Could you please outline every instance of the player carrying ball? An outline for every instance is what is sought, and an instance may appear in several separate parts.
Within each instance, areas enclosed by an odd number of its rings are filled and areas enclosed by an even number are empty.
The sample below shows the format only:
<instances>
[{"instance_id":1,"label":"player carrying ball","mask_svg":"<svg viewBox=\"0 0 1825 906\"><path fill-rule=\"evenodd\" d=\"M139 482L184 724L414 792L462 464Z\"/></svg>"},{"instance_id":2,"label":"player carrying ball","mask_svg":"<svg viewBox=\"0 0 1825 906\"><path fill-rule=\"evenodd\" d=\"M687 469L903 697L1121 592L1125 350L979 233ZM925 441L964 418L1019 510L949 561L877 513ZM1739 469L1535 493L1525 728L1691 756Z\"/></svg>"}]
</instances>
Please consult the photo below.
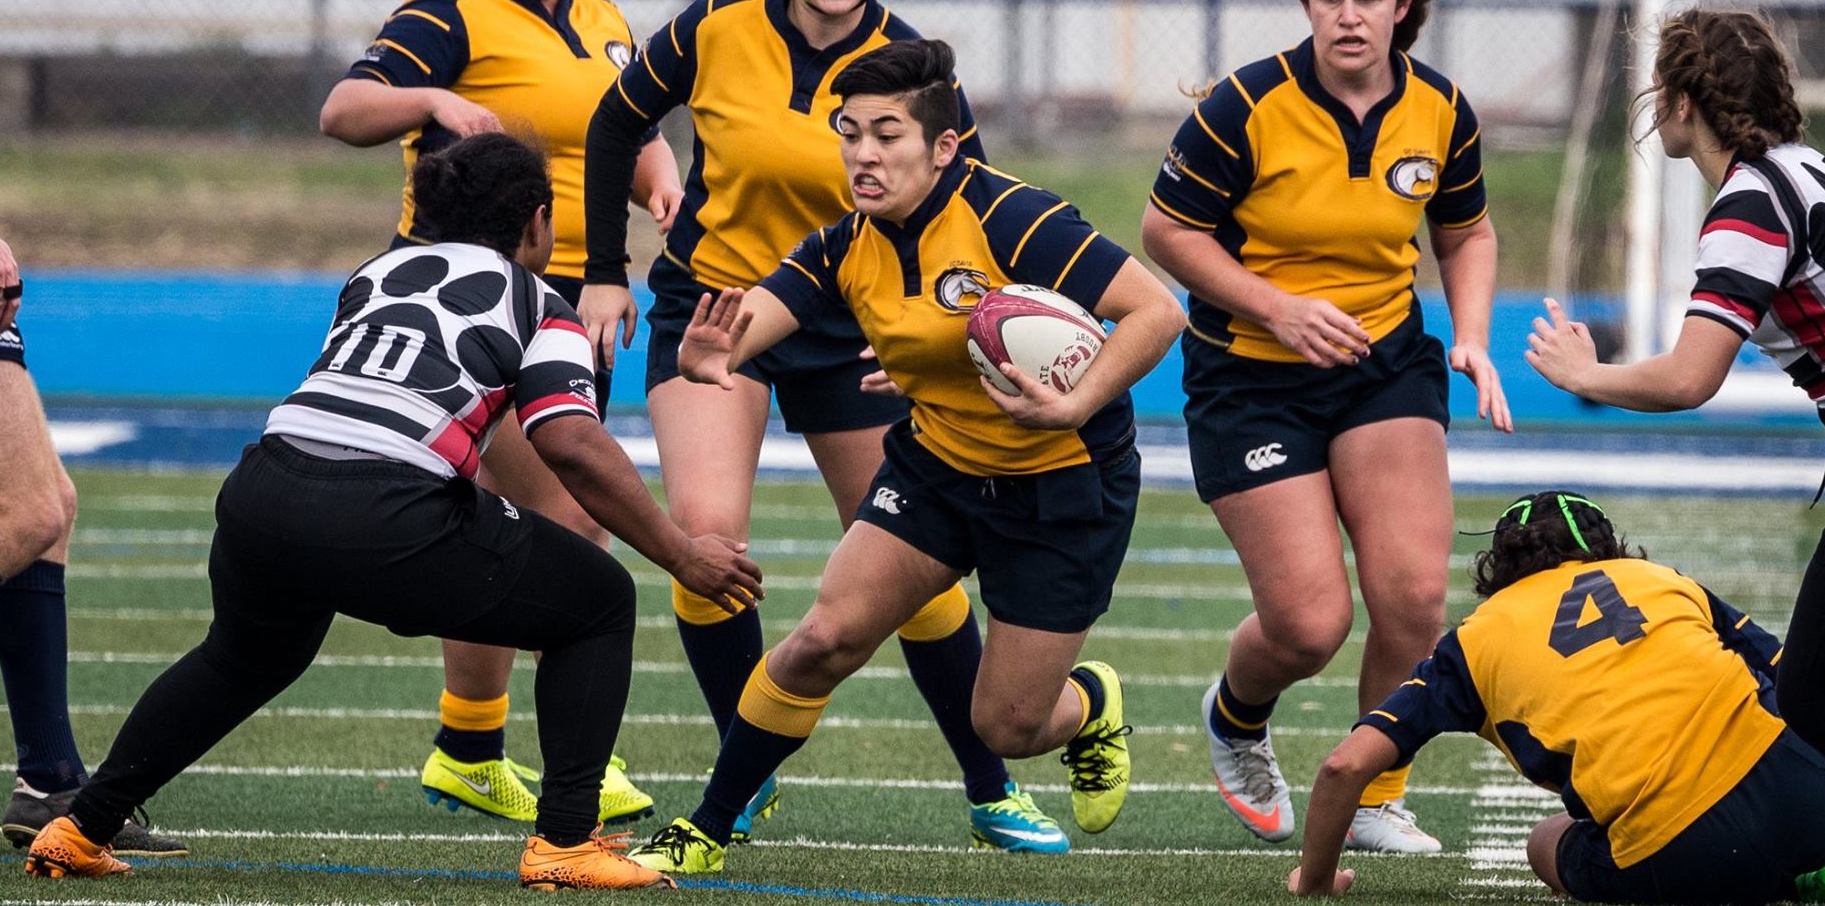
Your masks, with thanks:
<instances>
[{"instance_id":1,"label":"player carrying ball","mask_svg":"<svg viewBox=\"0 0 1825 906\"><path fill-rule=\"evenodd\" d=\"M694 381L732 387L739 366L833 308L852 310L885 371L911 399L912 413L887 433L884 462L860 511L828 563L813 610L751 674L701 804L630 855L649 867L686 872L720 871L733 820L767 777L805 742L839 684L924 603L977 568L990 623L971 710L975 729L997 754L1025 758L1064 746L1078 826L1097 833L1116 819L1130 778L1120 683L1110 666L1094 662L1073 665L1089 627L1107 607L1133 524L1140 486L1129 386L1158 362L1183 326L1184 315L1166 288L1126 252L1097 233L1065 201L958 154L959 115L949 46L939 41L903 41L868 52L834 80L831 90L844 100L836 124L856 210L806 238L758 288L703 295L679 353L680 371ZM965 353L967 316L983 288L1017 282L1045 285L1085 304L1098 317L1122 323L1071 393L1059 394L1012 368L1004 369L1022 393L1013 397L990 390Z\"/></svg>"}]
</instances>

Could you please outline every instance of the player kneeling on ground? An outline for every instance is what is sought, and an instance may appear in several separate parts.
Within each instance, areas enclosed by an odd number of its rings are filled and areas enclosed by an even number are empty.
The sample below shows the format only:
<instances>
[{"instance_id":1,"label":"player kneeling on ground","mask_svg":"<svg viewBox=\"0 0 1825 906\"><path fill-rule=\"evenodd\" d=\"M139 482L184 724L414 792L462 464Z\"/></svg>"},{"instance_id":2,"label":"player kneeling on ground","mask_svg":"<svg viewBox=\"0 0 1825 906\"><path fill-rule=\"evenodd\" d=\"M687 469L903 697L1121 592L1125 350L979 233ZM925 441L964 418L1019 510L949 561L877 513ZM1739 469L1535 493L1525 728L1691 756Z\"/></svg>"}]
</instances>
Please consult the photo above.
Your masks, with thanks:
<instances>
[{"instance_id":1,"label":"player kneeling on ground","mask_svg":"<svg viewBox=\"0 0 1825 906\"><path fill-rule=\"evenodd\" d=\"M649 867L691 872L720 870L734 819L777 766L804 744L835 689L923 604L977 568L990 621L972 706L974 728L997 755L1026 758L1064 746L1077 823L1093 833L1112 823L1125 797L1129 772L1119 681L1107 664L1073 664L1089 627L1106 608L1131 532L1140 488L1129 386L1158 362L1183 326L1183 314L1169 292L1125 251L1100 236L1060 199L957 154L958 102L949 77L954 55L942 41L894 42L860 57L831 83L844 102L837 122L856 211L811 235L757 289L704 296L679 352L680 370L692 380L734 387L733 370L829 309L852 310L887 375L912 401L912 414L887 432L884 464L827 567L811 613L752 672L700 806L629 855ZM970 309L987 287L1016 282L1048 286L1120 325L1071 391L1063 394L1008 367L1019 396L991 390L970 361L965 338Z\"/></svg>"},{"instance_id":2,"label":"player kneeling on ground","mask_svg":"<svg viewBox=\"0 0 1825 906\"><path fill-rule=\"evenodd\" d=\"M1408 762L1427 741L1445 731L1475 732L1497 746L1528 780L1559 793L1568 811L1539 823L1528 840L1528 862L1549 888L1579 900L1634 903L1759 903L1796 896L1796 875L1825 865L1825 757L1801 741L1772 710L1779 642L1691 579L1630 552L1598 505L1571 493L1550 491L1519 498L1497 521L1490 548L1475 560L1476 593L1488 597L1393 694L1365 717L1322 765L1311 796L1301 862L1288 881L1297 894L1342 893L1355 881L1353 871L1336 871L1339 854L1362 788L1381 772Z\"/></svg>"},{"instance_id":3,"label":"player kneeling on ground","mask_svg":"<svg viewBox=\"0 0 1825 906\"><path fill-rule=\"evenodd\" d=\"M129 814L304 672L339 612L397 632L542 651L535 689L545 773L536 826L520 861L520 884L541 889L642 887L669 884L668 878L621 858L622 838L597 837L598 792L622 719L631 671L636 589L627 571L603 549L535 512L519 510L473 483L483 447L509 403L536 450L593 519L700 595L750 604L759 596L759 571L734 542L713 536L687 537L659 509L626 456L595 420L591 349L575 311L537 277L552 252L551 187L542 156L508 136L487 133L420 160L414 172L414 194L437 242L388 252L368 262L346 284L323 352L301 387L270 414L264 438L247 450L219 494L209 568L215 617L205 640L155 680L128 717L106 761L76 796L70 817L54 820L34 842L24 866L30 874L95 876L128 871L108 847Z\"/></svg>"}]
</instances>

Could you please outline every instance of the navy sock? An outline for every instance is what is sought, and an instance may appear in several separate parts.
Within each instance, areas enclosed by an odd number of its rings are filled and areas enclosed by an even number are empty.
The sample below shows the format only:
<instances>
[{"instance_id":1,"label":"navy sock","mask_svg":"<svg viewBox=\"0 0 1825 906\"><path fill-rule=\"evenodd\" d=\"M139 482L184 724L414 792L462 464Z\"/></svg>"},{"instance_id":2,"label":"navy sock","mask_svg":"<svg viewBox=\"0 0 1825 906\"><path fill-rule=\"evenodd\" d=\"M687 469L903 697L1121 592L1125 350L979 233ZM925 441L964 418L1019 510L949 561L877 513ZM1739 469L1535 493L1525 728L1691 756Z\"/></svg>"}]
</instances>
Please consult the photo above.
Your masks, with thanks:
<instances>
[{"instance_id":1,"label":"navy sock","mask_svg":"<svg viewBox=\"0 0 1825 906\"><path fill-rule=\"evenodd\" d=\"M71 730L67 704L67 634L65 600L65 566L42 559L0 586L0 677L4 683L16 745L19 777L40 792L53 793L74 789L88 779Z\"/></svg>"},{"instance_id":2,"label":"navy sock","mask_svg":"<svg viewBox=\"0 0 1825 906\"><path fill-rule=\"evenodd\" d=\"M716 843L726 846L730 843L734 821L765 782L784 761L804 745L806 738L783 735L762 729L737 715L725 737L702 801L690 818L691 823Z\"/></svg>"},{"instance_id":3,"label":"navy sock","mask_svg":"<svg viewBox=\"0 0 1825 906\"><path fill-rule=\"evenodd\" d=\"M710 624L694 624L678 618L677 625L685 654L710 711L719 738L727 736L745 685L763 653L762 627L757 608L749 607L729 619Z\"/></svg>"},{"instance_id":4,"label":"navy sock","mask_svg":"<svg viewBox=\"0 0 1825 906\"><path fill-rule=\"evenodd\" d=\"M1266 737L1268 721L1277 703L1277 696L1262 704L1247 704L1235 697L1224 677L1219 680L1218 693L1208 718L1210 726L1219 736L1233 740L1260 741Z\"/></svg>"},{"instance_id":5,"label":"navy sock","mask_svg":"<svg viewBox=\"0 0 1825 906\"><path fill-rule=\"evenodd\" d=\"M963 771L966 795L972 804L984 804L1007 798L1006 787L1010 778L1004 761L987 747L974 729L971 717L971 702L982 653L982 643L978 626L973 618L967 620L950 636L930 642L899 641L912 676Z\"/></svg>"},{"instance_id":6,"label":"navy sock","mask_svg":"<svg viewBox=\"0 0 1825 906\"><path fill-rule=\"evenodd\" d=\"M434 740L436 746L456 761L470 763L498 760L505 757L504 741L505 737L504 728L487 731L475 731L457 730L442 724Z\"/></svg>"},{"instance_id":7,"label":"navy sock","mask_svg":"<svg viewBox=\"0 0 1825 906\"><path fill-rule=\"evenodd\" d=\"M1070 672L1069 677L1085 690L1088 697L1089 710L1085 717L1085 725L1101 716L1104 705L1104 690L1100 680L1095 673L1079 666Z\"/></svg>"}]
</instances>

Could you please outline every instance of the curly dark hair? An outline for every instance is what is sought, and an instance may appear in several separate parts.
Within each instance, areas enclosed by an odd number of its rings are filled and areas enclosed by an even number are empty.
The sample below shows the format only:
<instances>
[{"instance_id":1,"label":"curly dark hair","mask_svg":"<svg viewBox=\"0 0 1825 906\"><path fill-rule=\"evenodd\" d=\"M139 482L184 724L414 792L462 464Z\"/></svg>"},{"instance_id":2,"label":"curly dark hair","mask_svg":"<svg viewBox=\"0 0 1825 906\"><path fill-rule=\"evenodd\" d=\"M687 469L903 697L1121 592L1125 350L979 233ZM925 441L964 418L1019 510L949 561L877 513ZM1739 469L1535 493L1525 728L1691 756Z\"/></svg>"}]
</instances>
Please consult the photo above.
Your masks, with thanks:
<instances>
[{"instance_id":1,"label":"curly dark hair","mask_svg":"<svg viewBox=\"0 0 1825 906\"><path fill-rule=\"evenodd\" d=\"M1639 547L1632 551L1599 506L1583 495L1563 490L1551 490L1523 496L1514 501L1497 521L1489 550L1477 553L1472 570L1475 594L1485 598L1528 576L1571 561L1590 562L1647 556Z\"/></svg>"},{"instance_id":2,"label":"curly dark hair","mask_svg":"<svg viewBox=\"0 0 1825 906\"><path fill-rule=\"evenodd\" d=\"M529 145L503 133L484 133L467 138L437 152L421 156L413 170L412 185L420 233L432 242L461 242L479 244L512 258L531 219L541 205L549 211L553 196L545 155Z\"/></svg>"},{"instance_id":3,"label":"curly dark hair","mask_svg":"<svg viewBox=\"0 0 1825 906\"><path fill-rule=\"evenodd\" d=\"M1688 96L1710 128L1727 147L1750 159L1762 157L1773 145L1802 141L1805 121L1795 96L1793 65L1781 43L1773 37L1768 20L1759 12L1694 9L1666 18L1661 27L1652 88L1643 95L1643 101L1664 90L1667 97ZM1660 110L1653 125L1657 129L1666 113Z\"/></svg>"}]
</instances>

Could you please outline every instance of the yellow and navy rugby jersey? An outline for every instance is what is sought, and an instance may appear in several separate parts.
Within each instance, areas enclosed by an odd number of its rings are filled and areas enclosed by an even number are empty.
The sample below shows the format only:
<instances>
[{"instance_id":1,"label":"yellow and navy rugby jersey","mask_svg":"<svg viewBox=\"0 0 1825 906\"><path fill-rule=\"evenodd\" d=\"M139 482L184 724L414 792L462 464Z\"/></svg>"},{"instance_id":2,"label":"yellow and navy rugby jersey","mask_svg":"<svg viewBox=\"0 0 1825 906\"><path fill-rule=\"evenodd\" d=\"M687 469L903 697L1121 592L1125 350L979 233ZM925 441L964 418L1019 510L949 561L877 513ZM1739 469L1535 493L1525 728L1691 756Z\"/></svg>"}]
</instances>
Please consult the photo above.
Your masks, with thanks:
<instances>
[{"instance_id":1,"label":"yellow and navy rugby jersey","mask_svg":"<svg viewBox=\"0 0 1825 906\"><path fill-rule=\"evenodd\" d=\"M547 274L581 280L586 256L583 181L585 142L590 112L633 55L633 38L620 10L608 0L559 0L554 15L548 15L541 0L411 0L393 14L362 58L351 67L347 77L372 79L397 87L443 87L495 113L503 127L542 148L550 159L556 244ZM434 122L407 135L402 142L407 177L399 235L422 240L427 238L415 232L415 211L409 175L419 155L453 144L457 136Z\"/></svg>"},{"instance_id":2,"label":"yellow and navy rugby jersey","mask_svg":"<svg viewBox=\"0 0 1825 906\"><path fill-rule=\"evenodd\" d=\"M1318 83L1310 38L1296 48L1246 66L1216 84L1181 127L1168 150L1150 200L1157 209L1180 223L1209 232L1248 270L1288 293L1325 299L1359 320L1372 339L1384 337L1407 317L1413 305L1412 283L1420 254L1415 238L1422 214L1435 225L1452 229L1472 225L1486 215L1478 126L1469 104L1452 82L1401 52L1393 56L1395 88L1360 121ZM1193 299L1190 322L1193 335L1247 358L1291 362L1303 360L1263 327Z\"/></svg>"},{"instance_id":3,"label":"yellow and navy rugby jersey","mask_svg":"<svg viewBox=\"0 0 1825 906\"><path fill-rule=\"evenodd\" d=\"M1040 431L1017 426L986 394L966 350L966 324L975 304L987 289L1016 282L1051 287L1092 312L1129 254L1089 226L1067 202L980 163L960 157L948 167L927 199L901 226L855 212L809 235L761 285L779 297L803 324L838 306L851 310L884 369L910 398L917 440L949 466L972 476L1002 476L1038 473L1089 462L1130 443L1134 430L1132 405L1125 391L1076 431Z\"/></svg>"},{"instance_id":4,"label":"yellow and navy rugby jersey","mask_svg":"<svg viewBox=\"0 0 1825 906\"><path fill-rule=\"evenodd\" d=\"M805 234L838 218L852 207L834 119L841 100L829 91L832 80L859 56L892 41L918 39L918 33L874 0L866 0L861 21L851 34L820 52L786 18L787 0L697 0L649 39L603 101L603 113L630 133L653 124L672 108L688 105L697 137L681 210L667 241L666 254L705 285L751 287L775 268L781 257ZM984 159L967 102L962 101L962 155Z\"/></svg>"},{"instance_id":5,"label":"yellow and navy rugby jersey","mask_svg":"<svg viewBox=\"0 0 1825 906\"><path fill-rule=\"evenodd\" d=\"M1407 761L1427 740L1445 731L1475 732L1495 744L1527 779L1559 793L1571 815L1604 825L1616 864L1625 868L1655 853L1719 800L1746 775L1785 727L1773 710L1773 673L1781 655L1778 641L1695 582L1667 567L1638 559L1567 563L1525 578L1493 595L1442 641L1409 681L1360 722L1387 733Z\"/></svg>"}]
</instances>

